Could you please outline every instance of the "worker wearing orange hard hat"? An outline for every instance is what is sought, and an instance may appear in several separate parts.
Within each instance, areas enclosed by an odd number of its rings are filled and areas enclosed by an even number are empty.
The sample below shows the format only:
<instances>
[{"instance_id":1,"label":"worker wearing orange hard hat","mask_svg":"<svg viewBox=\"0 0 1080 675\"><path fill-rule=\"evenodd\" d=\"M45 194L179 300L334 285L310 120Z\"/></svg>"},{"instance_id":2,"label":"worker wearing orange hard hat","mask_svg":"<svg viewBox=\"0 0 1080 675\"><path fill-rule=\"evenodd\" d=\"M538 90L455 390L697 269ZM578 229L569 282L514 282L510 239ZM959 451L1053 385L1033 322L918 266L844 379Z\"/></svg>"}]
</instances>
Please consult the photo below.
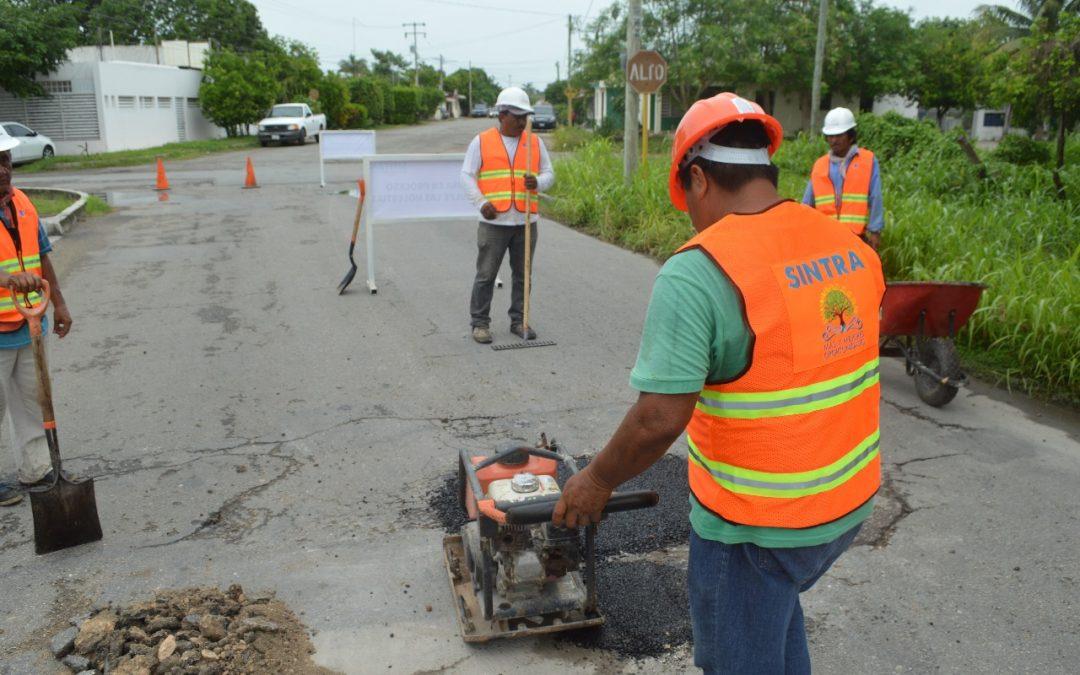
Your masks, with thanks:
<instances>
[{"instance_id":1,"label":"worker wearing orange hard hat","mask_svg":"<svg viewBox=\"0 0 1080 675\"><path fill-rule=\"evenodd\" d=\"M870 511L879 483L878 307L885 287L880 263L873 250L836 220L777 194L778 170L770 161L782 140L782 126L756 104L729 92L693 104L676 130L669 180L670 201L688 214L696 234L662 266L654 285L637 360L629 381L640 395L607 445L586 468L568 481L555 512L555 522L572 528L598 520L613 489L654 464L685 431L687 436L691 526L689 585L695 663L707 673L810 673L810 661L799 594L809 589L852 542Z\"/></svg>"}]
</instances>

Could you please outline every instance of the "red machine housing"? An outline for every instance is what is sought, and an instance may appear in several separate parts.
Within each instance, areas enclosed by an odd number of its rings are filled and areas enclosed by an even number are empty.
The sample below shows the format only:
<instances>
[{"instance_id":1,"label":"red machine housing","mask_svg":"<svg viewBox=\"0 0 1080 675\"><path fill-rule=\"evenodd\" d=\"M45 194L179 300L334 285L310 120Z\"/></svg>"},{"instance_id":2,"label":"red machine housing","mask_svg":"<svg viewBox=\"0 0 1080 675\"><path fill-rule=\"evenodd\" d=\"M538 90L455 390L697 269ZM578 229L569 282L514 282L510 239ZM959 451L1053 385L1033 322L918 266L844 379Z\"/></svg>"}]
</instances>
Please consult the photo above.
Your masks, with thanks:
<instances>
[{"instance_id":1,"label":"red machine housing","mask_svg":"<svg viewBox=\"0 0 1080 675\"><path fill-rule=\"evenodd\" d=\"M477 471L477 476L483 489L486 494L491 483L496 480L509 479L516 474L526 472L537 476L546 475L556 479L558 462L556 460L530 455L525 463L509 465L497 462ZM476 508L476 503L471 486L465 481L465 503L470 521L479 517ZM471 458L474 466L485 460L485 456L475 456ZM479 495L478 499L483 499L485 495Z\"/></svg>"}]
</instances>

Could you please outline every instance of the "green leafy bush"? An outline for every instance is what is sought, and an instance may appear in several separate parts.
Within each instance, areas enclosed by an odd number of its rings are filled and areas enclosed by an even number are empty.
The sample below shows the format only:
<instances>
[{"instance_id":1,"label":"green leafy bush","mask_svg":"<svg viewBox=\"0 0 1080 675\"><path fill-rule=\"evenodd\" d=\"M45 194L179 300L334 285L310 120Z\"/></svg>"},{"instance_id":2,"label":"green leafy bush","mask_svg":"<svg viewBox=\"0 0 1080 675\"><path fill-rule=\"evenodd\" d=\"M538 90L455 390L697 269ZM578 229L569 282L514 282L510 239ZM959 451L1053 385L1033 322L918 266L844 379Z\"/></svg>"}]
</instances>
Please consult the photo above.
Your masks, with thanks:
<instances>
[{"instance_id":1,"label":"green leafy bush","mask_svg":"<svg viewBox=\"0 0 1080 675\"><path fill-rule=\"evenodd\" d=\"M421 89L409 86L393 86L390 99L393 103L393 109L389 116L389 122L395 124L413 124L420 118L421 106Z\"/></svg>"},{"instance_id":2,"label":"green leafy bush","mask_svg":"<svg viewBox=\"0 0 1080 675\"><path fill-rule=\"evenodd\" d=\"M386 122L385 108L386 104L384 91L380 81L375 78L364 77L349 79L349 86L350 98L352 102L365 106L371 124L382 124Z\"/></svg>"},{"instance_id":3,"label":"green leafy bush","mask_svg":"<svg viewBox=\"0 0 1080 675\"><path fill-rule=\"evenodd\" d=\"M593 133L583 128L577 127L560 126L555 129L552 135L549 149L556 151L572 151L580 148L590 141L593 137Z\"/></svg>"},{"instance_id":4,"label":"green leafy bush","mask_svg":"<svg viewBox=\"0 0 1080 675\"><path fill-rule=\"evenodd\" d=\"M1009 134L1002 139L992 154L995 159L1017 165L1040 164L1044 165L1049 163L1051 155L1049 144L1044 142L1037 141L1029 137L1016 134Z\"/></svg>"},{"instance_id":5,"label":"green leafy bush","mask_svg":"<svg viewBox=\"0 0 1080 675\"><path fill-rule=\"evenodd\" d=\"M426 87L420 90L420 107L418 110L418 119L428 119L432 117L437 109L445 102L445 96L441 90L436 87Z\"/></svg>"},{"instance_id":6,"label":"green leafy bush","mask_svg":"<svg viewBox=\"0 0 1080 675\"><path fill-rule=\"evenodd\" d=\"M367 108L363 104L355 103L349 103L344 106L343 119L341 128L346 129L363 129L371 126L371 122Z\"/></svg>"}]
</instances>

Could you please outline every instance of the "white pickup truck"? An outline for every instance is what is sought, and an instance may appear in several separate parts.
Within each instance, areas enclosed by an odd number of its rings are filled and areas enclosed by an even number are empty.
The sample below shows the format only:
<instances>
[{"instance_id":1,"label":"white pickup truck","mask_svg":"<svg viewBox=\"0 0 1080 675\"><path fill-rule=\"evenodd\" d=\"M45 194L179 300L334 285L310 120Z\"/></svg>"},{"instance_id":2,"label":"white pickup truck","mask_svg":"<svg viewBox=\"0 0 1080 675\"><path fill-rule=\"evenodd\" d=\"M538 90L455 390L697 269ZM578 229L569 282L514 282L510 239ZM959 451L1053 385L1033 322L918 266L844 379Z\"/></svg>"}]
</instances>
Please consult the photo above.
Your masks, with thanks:
<instances>
[{"instance_id":1,"label":"white pickup truck","mask_svg":"<svg viewBox=\"0 0 1080 675\"><path fill-rule=\"evenodd\" d=\"M301 145L305 143L308 137L314 137L318 143L320 134L326 127L326 117L322 114L313 114L308 105L301 103L285 103L274 105L267 117L261 120L258 125L258 137L260 144L265 147L272 141L278 141L283 144L287 142L295 142Z\"/></svg>"}]
</instances>

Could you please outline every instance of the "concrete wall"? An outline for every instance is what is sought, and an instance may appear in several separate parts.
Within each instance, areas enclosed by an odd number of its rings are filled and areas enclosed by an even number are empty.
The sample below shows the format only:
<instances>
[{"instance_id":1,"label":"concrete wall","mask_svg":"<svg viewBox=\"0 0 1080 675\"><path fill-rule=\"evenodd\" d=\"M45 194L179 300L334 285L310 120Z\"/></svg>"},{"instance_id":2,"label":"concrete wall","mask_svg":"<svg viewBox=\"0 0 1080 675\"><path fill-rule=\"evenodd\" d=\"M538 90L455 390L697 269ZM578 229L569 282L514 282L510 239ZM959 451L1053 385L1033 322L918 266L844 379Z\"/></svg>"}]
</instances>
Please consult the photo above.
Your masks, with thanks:
<instances>
[{"instance_id":1,"label":"concrete wall","mask_svg":"<svg viewBox=\"0 0 1080 675\"><path fill-rule=\"evenodd\" d=\"M202 69L210 47L209 42L191 42L180 40L163 40L159 46L152 45L90 46L77 47L68 51L68 61L75 63L106 62L130 62L160 65L167 65L186 68Z\"/></svg>"},{"instance_id":2,"label":"concrete wall","mask_svg":"<svg viewBox=\"0 0 1080 675\"><path fill-rule=\"evenodd\" d=\"M889 112L893 112L910 119L917 119L919 111L917 103L901 96L891 95L875 100L872 111L875 115L881 115Z\"/></svg>"}]
</instances>

